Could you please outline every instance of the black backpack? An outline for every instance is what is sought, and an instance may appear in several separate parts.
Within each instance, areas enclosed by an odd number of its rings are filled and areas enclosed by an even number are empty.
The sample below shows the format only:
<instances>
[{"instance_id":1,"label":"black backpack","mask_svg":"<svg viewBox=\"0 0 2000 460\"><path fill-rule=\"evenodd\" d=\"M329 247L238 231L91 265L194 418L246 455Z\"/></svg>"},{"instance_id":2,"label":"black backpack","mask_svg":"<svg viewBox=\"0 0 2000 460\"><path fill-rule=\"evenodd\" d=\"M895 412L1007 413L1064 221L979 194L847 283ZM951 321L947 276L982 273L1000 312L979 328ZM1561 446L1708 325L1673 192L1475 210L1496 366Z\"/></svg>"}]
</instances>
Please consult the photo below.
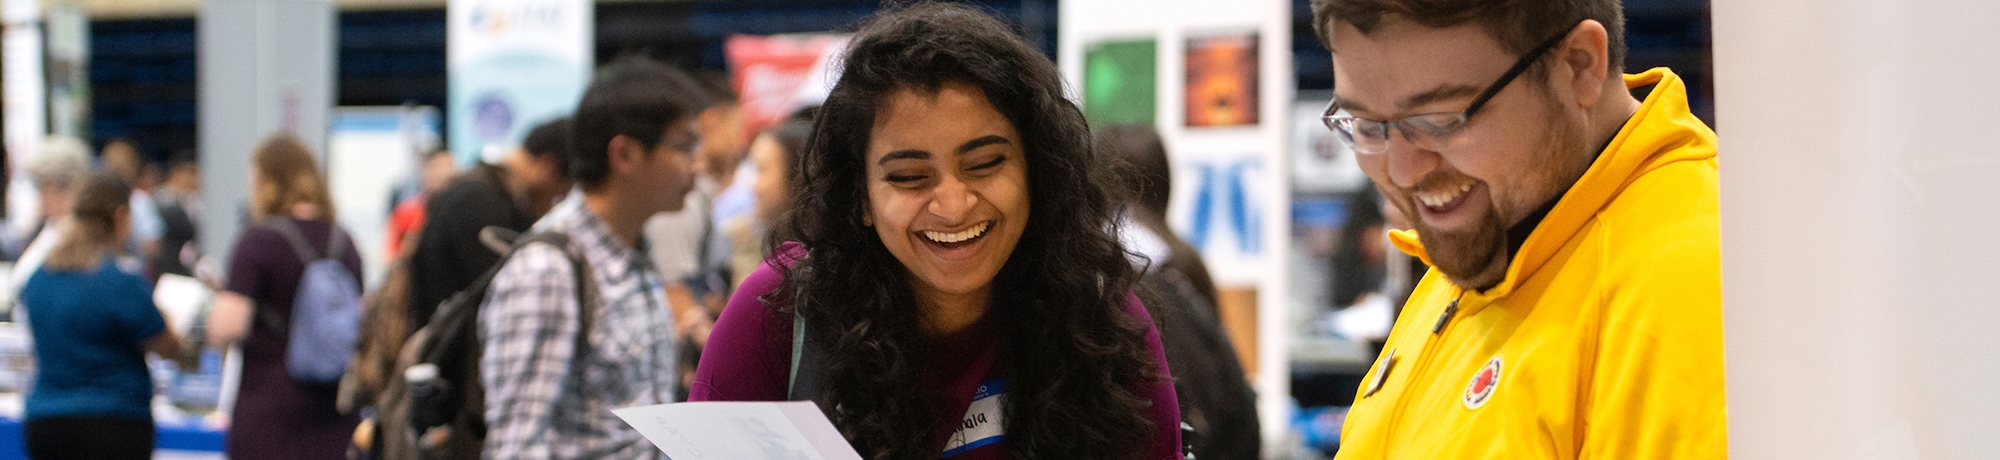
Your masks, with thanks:
<instances>
[{"instance_id":1,"label":"black backpack","mask_svg":"<svg viewBox=\"0 0 2000 460\"><path fill-rule=\"evenodd\" d=\"M428 323L407 339L395 364L401 375L391 375L376 404L377 437L382 459L480 459L487 428L484 419L484 389L481 383L479 365L482 350L478 332L479 311L495 277L513 253L531 244L549 244L565 252L573 266L578 287L579 333L576 338L577 357L588 355L589 307L593 289L586 260L570 249L567 235L548 231L510 239L513 231L489 226L481 236L513 241L508 253L469 287L442 302Z\"/></svg>"}]
</instances>

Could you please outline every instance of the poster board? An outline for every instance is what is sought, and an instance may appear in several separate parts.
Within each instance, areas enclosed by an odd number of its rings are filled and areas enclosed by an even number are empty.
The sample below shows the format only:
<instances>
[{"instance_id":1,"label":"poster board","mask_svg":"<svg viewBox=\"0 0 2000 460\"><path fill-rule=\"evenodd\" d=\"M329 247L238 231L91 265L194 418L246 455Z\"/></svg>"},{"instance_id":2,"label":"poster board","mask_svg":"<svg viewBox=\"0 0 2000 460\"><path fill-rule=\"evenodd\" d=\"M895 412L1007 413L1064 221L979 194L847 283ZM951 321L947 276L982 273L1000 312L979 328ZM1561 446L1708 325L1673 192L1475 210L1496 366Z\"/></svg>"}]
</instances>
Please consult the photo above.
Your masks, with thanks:
<instances>
[{"instance_id":1,"label":"poster board","mask_svg":"<svg viewBox=\"0 0 2000 460\"><path fill-rule=\"evenodd\" d=\"M1286 360L1288 283L1284 246L1290 224L1286 147L1291 124L1288 120L1295 85L1290 52L1292 2L1277 0L1103 0L1090 2L1064 2L1059 5L1058 61L1075 100L1079 101L1096 129L1106 122L1147 122L1144 116L1117 114L1101 104L1110 91L1102 85L1143 84L1143 76L1115 80L1104 76L1107 50L1135 43L1154 43L1153 124L1169 152L1173 178L1168 219L1174 230L1200 250L1218 286L1223 308L1223 321L1257 390L1260 419L1266 441L1275 441L1287 427L1289 372Z\"/></svg>"}]
</instances>

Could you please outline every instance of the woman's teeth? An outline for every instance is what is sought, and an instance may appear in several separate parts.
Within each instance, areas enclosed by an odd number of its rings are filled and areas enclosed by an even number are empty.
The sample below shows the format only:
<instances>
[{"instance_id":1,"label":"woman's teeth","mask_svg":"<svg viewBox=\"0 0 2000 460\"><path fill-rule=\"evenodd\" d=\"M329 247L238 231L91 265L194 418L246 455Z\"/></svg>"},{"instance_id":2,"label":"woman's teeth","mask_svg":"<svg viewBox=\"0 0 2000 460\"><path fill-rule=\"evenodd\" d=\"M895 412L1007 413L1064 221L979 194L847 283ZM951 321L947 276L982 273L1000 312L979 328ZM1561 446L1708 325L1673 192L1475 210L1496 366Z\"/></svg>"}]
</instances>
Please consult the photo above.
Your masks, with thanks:
<instances>
[{"instance_id":1,"label":"woman's teeth","mask_svg":"<svg viewBox=\"0 0 2000 460\"><path fill-rule=\"evenodd\" d=\"M1424 205L1432 207L1436 207L1445 205L1454 201L1461 196L1473 186L1473 183L1468 182L1453 190L1441 193L1415 194L1414 198Z\"/></svg>"},{"instance_id":2,"label":"woman's teeth","mask_svg":"<svg viewBox=\"0 0 2000 460\"><path fill-rule=\"evenodd\" d=\"M935 242L944 243L948 244L961 242L973 239L982 235L990 227L990 222L982 222L966 230L954 233L948 233L933 231L927 231L921 232L925 237Z\"/></svg>"}]
</instances>

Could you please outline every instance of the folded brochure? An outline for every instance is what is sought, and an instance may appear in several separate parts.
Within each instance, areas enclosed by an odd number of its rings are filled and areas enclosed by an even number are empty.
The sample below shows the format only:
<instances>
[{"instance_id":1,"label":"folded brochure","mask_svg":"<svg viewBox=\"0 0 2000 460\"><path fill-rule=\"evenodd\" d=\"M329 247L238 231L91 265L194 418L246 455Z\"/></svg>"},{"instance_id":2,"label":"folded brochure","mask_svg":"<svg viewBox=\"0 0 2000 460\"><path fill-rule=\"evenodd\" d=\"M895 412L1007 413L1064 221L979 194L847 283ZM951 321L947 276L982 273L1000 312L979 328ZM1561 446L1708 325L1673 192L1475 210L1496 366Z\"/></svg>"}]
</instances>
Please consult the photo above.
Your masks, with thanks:
<instances>
[{"instance_id":1,"label":"folded brochure","mask_svg":"<svg viewBox=\"0 0 2000 460\"><path fill-rule=\"evenodd\" d=\"M686 402L616 409L612 411L673 460L727 459L798 460L861 460L860 456L845 440L814 403L807 401L783 402Z\"/></svg>"}]
</instances>

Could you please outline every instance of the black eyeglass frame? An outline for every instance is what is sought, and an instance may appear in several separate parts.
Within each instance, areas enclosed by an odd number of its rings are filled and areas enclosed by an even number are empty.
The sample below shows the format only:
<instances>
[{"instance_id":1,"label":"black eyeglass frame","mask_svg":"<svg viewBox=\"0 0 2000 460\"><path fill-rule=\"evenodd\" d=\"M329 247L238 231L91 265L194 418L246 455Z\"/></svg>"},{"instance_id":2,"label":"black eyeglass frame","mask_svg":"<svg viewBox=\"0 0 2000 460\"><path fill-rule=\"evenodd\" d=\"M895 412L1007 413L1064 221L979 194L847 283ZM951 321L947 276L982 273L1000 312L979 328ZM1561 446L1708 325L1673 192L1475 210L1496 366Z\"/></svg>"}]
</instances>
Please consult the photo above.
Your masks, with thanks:
<instances>
[{"instance_id":1,"label":"black eyeglass frame","mask_svg":"<svg viewBox=\"0 0 2000 460\"><path fill-rule=\"evenodd\" d=\"M1386 128L1392 126L1413 142L1419 138L1435 138L1458 134L1478 110L1544 55L1569 36L1570 31L1566 30L1550 38L1524 55L1504 74L1480 93L1467 108L1457 114L1449 126L1450 133L1434 133L1426 132L1424 136L1412 136L1412 130L1405 122L1424 117L1433 117L1450 113L1432 113L1412 115L1385 122L1376 122L1349 116L1337 115L1340 111L1337 98L1330 100L1321 118L1326 126L1358 153L1370 154L1385 151L1388 134ZM1383 148L1373 151L1364 151L1355 140L1352 124L1358 121L1367 121L1382 126ZM1341 128L1343 124L1348 125L1346 129Z\"/></svg>"}]
</instances>

